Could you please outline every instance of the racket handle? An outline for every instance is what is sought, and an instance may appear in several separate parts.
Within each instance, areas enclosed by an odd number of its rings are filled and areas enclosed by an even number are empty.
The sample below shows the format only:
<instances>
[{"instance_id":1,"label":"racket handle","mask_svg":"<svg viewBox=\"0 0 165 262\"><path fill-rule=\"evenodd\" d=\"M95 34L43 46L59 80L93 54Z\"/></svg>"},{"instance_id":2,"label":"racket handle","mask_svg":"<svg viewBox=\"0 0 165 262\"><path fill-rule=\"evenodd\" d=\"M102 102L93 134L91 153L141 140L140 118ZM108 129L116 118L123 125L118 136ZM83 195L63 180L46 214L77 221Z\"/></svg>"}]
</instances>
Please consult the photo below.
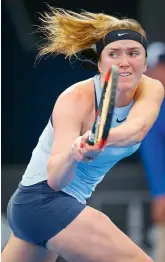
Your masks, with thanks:
<instances>
[{"instance_id":1,"label":"racket handle","mask_svg":"<svg viewBox=\"0 0 165 262\"><path fill-rule=\"evenodd\" d=\"M94 145L94 141L87 140L89 141L86 142L90 145Z\"/></svg>"},{"instance_id":2,"label":"racket handle","mask_svg":"<svg viewBox=\"0 0 165 262\"><path fill-rule=\"evenodd\" d=\"M94 135L91 131L90 134L88 138L87 143L90 145L94 145Z\"/></svg>"}]
</instances>

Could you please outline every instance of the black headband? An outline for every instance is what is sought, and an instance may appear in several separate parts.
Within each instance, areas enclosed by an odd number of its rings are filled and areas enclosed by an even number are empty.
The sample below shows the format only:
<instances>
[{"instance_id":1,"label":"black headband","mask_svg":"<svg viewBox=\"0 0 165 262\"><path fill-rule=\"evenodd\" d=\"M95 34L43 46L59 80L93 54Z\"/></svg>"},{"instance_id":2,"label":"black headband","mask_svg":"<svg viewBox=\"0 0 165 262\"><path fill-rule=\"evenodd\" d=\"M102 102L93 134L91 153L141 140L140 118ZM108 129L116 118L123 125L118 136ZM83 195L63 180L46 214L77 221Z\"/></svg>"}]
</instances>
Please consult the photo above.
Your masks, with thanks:
<instances>
[{"instance_id":1,"label":"black headband","mask_svg":"<svg viewBox=\"0 0 165 262\"><path fill-rule=\"evenodd\" d=\"M126 40L124 39L133 40L139 42L144 48L146 52L146 56L147 54L147 41L144 36L137 32L133 30L125 29L118 29L120 30L115 30L108 33L103 39L99 40L96 44L96 48L98 57L100 57L100 55L105 46L112 42L120 40Z\"/></svg>"}]
</instances>

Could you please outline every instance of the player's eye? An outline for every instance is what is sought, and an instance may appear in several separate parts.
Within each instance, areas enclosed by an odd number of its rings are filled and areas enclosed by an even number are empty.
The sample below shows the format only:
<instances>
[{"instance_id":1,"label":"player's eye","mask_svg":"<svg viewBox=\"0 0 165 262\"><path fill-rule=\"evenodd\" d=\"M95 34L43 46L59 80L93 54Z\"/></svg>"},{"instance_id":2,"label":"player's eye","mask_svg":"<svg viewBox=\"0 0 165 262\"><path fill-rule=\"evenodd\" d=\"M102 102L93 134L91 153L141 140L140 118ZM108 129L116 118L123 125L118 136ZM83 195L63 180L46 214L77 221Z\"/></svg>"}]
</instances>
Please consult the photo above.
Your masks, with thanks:
<instances>
[{"instance_id":1,"label":"player's eye","mask_svg":"<svg viewBox=\"0 0 165 262\"><path fill-rule=\"evenodd\" d=\"M135 57L139 55L139 52L137 51L131 51L130 54L130 56Z\"/></svg>"},{"instance_id":2,"label":"player's eye","mask_svg":"<svg viewBox=\"0 0 165 262\"><path fill-rule=\"evenodd\" d=\"M117 52L110 52L109 55L110 57L115 58L119 55L118 54Z\"/></svg>"}]
</instances>

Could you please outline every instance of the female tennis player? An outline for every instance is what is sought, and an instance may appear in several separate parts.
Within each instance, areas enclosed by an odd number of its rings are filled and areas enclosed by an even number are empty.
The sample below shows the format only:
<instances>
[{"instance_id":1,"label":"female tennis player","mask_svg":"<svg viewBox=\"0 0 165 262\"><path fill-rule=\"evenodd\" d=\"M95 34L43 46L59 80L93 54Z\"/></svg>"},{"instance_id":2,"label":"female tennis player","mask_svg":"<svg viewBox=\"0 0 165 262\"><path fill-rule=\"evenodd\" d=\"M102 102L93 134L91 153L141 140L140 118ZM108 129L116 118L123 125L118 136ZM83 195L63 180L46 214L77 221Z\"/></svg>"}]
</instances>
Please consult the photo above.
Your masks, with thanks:
<instances>
[{"instance_id":1,"label":"female tennis player","mask_svg":"<svg viewBox=\"0 0 165 262\"><path fill-rule=\"evenodd\" d=\"M52 116L39 139L38 143L34 150L29 164L16 191L9 201L8 208L8 220L13 233L2 255L2 262L11 262L54 261L58 254L70 262L152 262L151 258L146 254L122 232L112 222L106 215L86 205L86 201L95 189L97 184L101 182L105 175L117 162L135 152L139 147L141 142L157 118L164 95L164 89L160 82L143 75L146 68L146 34L138 22L128 19L120 19L100 13L96 14L87 12L75 13L60 9L51 9L43 19L43 28L48 40L46 46L42 47L40 54L63 54L69 57L76 56L81 52L91 49L95 52L95 58L97 58L98 74L91 78L75 84L64 91L56 101ZM109 133L107 143L101 152L97 144L92 147L86 143L95 117L97 106L99 102L106 72L111 68L113 63L119 67L119 80L115 107L112 122L112 127ZM42 246L49 254L41 259Z\"/></svg>"}]
</instances>

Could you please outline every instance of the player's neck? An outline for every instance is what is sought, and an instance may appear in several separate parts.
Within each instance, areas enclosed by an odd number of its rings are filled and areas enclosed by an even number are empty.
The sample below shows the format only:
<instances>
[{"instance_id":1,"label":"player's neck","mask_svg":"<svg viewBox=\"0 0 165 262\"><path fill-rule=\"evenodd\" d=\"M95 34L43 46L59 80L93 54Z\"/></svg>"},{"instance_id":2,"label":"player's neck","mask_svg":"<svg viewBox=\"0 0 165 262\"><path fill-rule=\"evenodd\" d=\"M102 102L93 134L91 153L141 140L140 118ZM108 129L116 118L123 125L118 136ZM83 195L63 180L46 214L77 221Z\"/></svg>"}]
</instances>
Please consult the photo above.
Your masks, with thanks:
<instances>
[{"instance_id":1,"label":"player's neck","mask_svg":"<svg viewBox=\"0 0 165 262\"><path fill-rule=\"evenodd\" d=\"M133 99L135 92L135 90L129 90L131 91L123 92L117 91L117 93L115 107L124 107L130 104Z\"/></svg>"}]
</instances>

